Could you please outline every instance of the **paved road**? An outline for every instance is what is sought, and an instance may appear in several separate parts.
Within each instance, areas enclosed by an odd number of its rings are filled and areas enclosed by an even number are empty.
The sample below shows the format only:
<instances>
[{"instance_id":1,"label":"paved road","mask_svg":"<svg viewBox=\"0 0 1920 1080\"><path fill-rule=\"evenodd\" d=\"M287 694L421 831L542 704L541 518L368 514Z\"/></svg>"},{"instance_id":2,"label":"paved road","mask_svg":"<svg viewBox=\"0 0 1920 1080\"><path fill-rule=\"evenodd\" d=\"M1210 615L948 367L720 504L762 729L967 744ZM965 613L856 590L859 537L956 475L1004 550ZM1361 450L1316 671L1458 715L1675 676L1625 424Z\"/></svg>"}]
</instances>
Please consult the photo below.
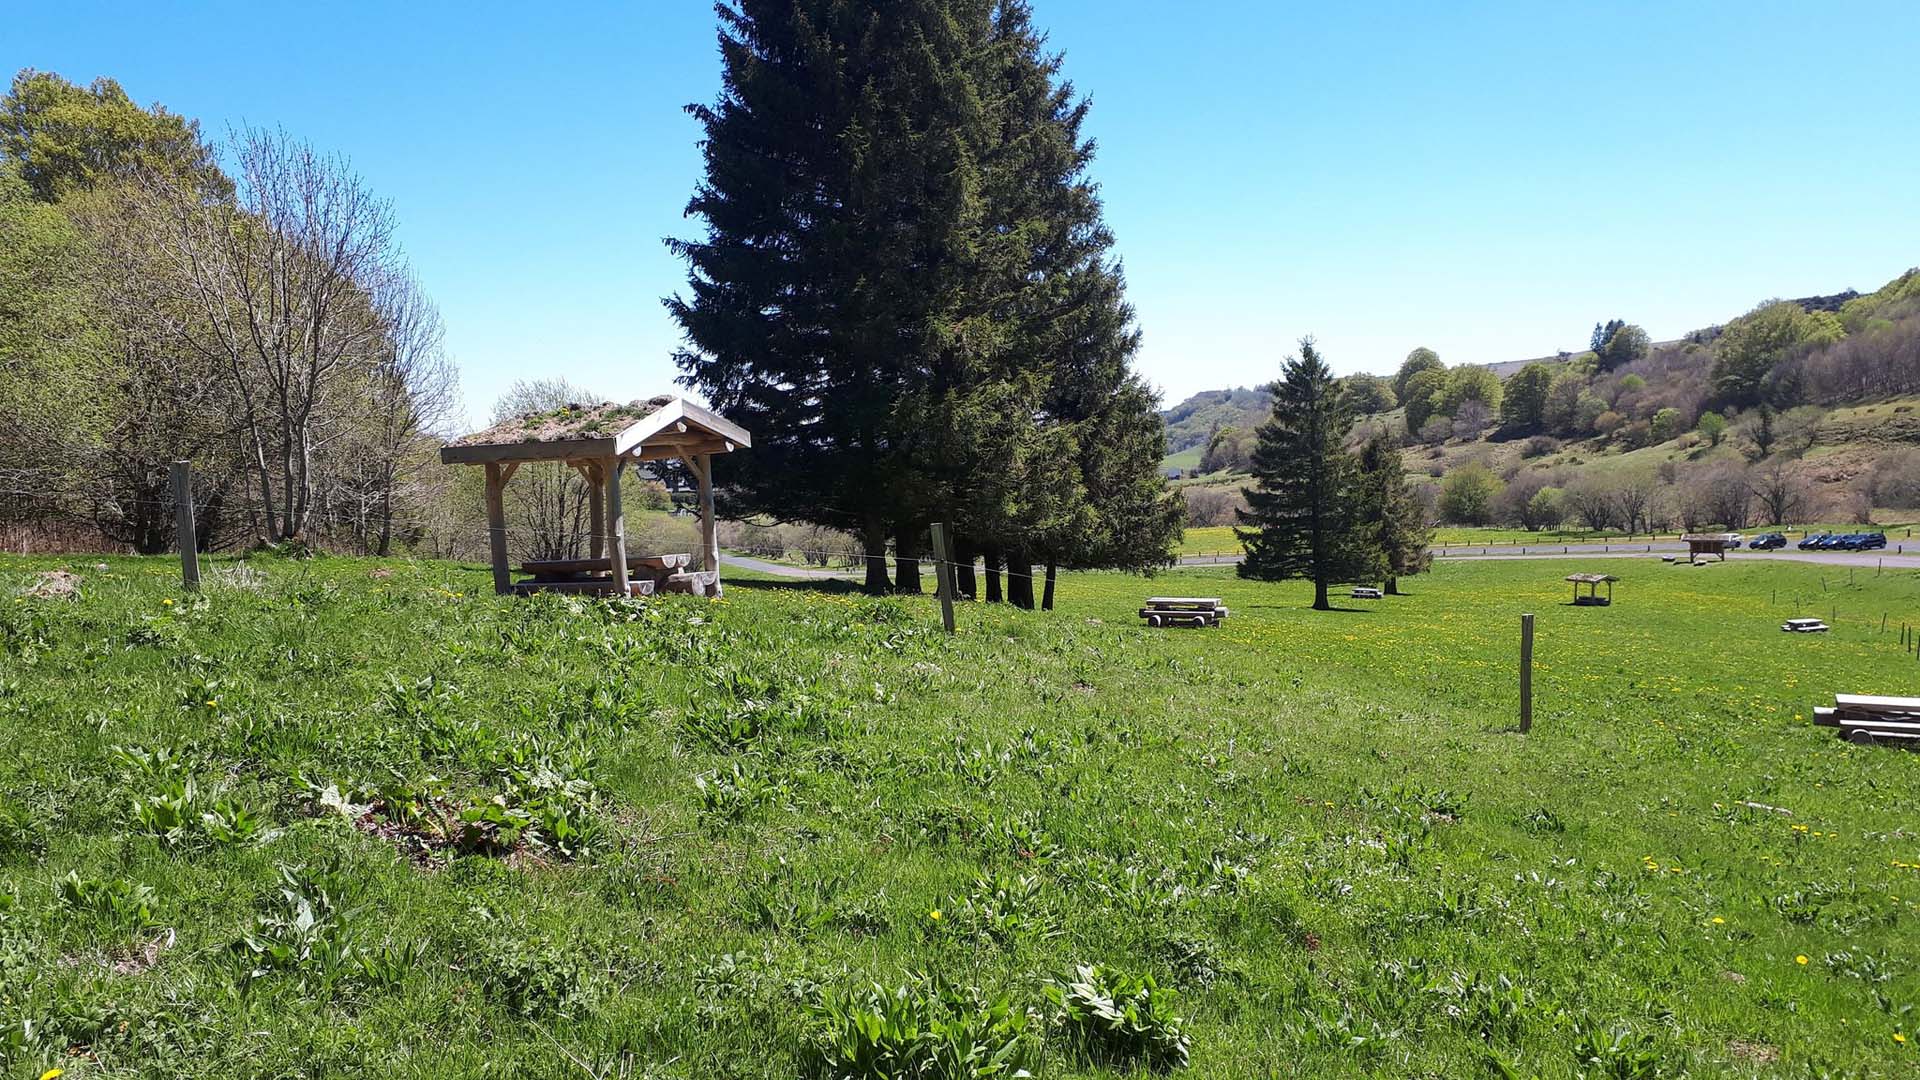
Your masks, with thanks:
<instances>
[{"instance_id":1,"label":"paved road","mask_svg":"<svg viewBox=\"0 0 1920 1080\"><path fill-rule=\"evenodd\" d=\"M801 568L744 556L722 553L719 558L723 565L800 579L821 580L840 578L856 578L862 573L855 569L826 570L815 568Z\"/></svg>"}]
</instances>

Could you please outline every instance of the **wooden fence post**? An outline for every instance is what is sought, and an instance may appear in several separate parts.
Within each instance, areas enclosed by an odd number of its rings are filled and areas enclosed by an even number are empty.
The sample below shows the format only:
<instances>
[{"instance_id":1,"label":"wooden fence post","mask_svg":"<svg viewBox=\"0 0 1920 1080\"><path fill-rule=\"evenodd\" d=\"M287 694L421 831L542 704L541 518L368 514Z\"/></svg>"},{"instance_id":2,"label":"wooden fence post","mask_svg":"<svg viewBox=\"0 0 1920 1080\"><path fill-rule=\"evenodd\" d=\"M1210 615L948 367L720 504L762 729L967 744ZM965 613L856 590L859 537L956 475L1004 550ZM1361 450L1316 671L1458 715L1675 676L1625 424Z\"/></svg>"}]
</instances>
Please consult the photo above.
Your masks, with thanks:
<instances>
[{"instance_id":1,"label":"wooden fence post","mask_svg":"<svg viewBox=\"0 0 1920 1080\"><path fill-rule=\"evenodd\" d=\"M950 634L955 633L955 619L953 609L953 555L950 538L945 522L935 522L930 525L936 565L936 593L940 601L944 629Z\"/></svg>"},{"instance_id":2,"label":"wooden fence post","mask_svg":"<svg viewBox=\"0 0 1920 1080\"><path fill-rule=\"evenodd\" d=\"M1531 612L1522 615L1520 674L1520 714L1519 729L1521 733L1529 733L1532 723L1532 684L1533 648L1535 617Z\"/></svg>"},{"instance_id":3,"label":"wooden fence post","mask_svg":"<svg viewBox=\"0 0 1920 1080\"><path fill-rule=\"evenodd\" d=\"M190 463L186 461L174 461L170 466L176 525L176 539L180 552L184 591L197 591L201 583L197 553L197 540L193 512Z\"/></svg>"}]
</instances>

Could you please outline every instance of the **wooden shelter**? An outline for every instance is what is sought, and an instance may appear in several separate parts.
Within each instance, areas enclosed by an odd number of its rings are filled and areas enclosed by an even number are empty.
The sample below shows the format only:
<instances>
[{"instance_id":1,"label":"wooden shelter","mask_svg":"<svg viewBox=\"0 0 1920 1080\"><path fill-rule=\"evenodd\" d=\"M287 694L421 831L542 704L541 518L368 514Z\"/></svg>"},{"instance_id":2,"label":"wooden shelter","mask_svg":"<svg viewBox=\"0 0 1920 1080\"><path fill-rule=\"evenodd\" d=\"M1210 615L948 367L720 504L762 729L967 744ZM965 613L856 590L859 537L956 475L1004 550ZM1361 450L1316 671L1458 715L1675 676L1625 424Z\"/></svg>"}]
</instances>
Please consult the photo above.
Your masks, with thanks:
<instances>
[{"instance_id":1,"label":"wooden shelter","mask_svg":"<svg viewBox=\"0 0 1920 1080\"><path fill-rule=\"evenodd\" d=\"M1727 550L1740 542L1741 538L1738 533L1712 533L1710 534L1686 534L1682 538L1689 546L1689 562L1697 561L1700 557L1708 555L1717 556L1720 561L1725 560Z\"/></svg>"},{"instance_id":2,"label":"wooden shelter","mask_svg":"<svg viewBox=\"0 0 1920 1080\"><path fill-rule=\"evenodd\" d=\"M750 433L719 415L674 395L627 403L576 404L514 417L449 443L440 450L442 463L484 465L491 562L496 592L563 591L644 595L661 588L712 596L720 593L719 564L711 465L713 455L751 446ZM589 489L590 549L588 558L528 562L521 569L533 577L514 583L509 566L503 490L521 464L544 461L561 462L581 473ZM692 556L670 554L631 559L627 556L620 488L621 475L629 464L677 459L683 461L697 482L701 545L695 569Z\"/></svg>"},{"instance_id":3,"label":"wooden shelter","mask_svg":"<svg viewBox=\"0 0 1920 1080\"><path fill-rule=\"evenodd\" d=\"M1619 579L1614 575L1597 573L1575 573L1567 576L1564 580L1573 583L1573 604L1577 606L1609 606L1612 601L1612 583ZM1602 582L1606 584L1608 592L1606 597L1597 596L1597 588ZM1581 584L1587 585L1587 594L1583 596L1580 591Z\"/></svg>"}]
</instances>

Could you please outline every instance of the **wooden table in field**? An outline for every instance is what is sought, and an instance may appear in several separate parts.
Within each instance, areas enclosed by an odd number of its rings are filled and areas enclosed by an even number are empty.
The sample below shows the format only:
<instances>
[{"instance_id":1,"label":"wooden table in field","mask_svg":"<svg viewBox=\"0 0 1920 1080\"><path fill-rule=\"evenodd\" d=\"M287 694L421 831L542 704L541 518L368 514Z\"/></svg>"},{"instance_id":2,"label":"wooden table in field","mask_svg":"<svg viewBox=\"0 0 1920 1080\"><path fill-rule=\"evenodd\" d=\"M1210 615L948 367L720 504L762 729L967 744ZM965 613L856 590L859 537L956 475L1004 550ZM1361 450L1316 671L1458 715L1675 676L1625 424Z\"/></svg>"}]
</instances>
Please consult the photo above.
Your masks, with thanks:
<instances>
[{"instance_id":1,"label":"wooden table in field","mask_svg":"<svg viewBox=\"0 0 1920 1080\"><path fill-rule=\"evenodd\" d=\"M617 590L613 580L613 561L608 556L570 559L528 560L520 569L531 577L511 585L515 593L542 591L597 593ZM631 556L626 559L628 593L631 597L678 591L705 596L717 583L717 572L687 569L692 560L691 554L676 553L651 556Z\"/></svg>"},{"instance_id":2,"label":"wooden table in field","mask_svg":"<svg viewBox=\"0 0 1920 1080\"><path fill-rule=\"evenodd\" d=\"M1218 626L1230 613L1219 597L1150 597L1138 613L1150 626L1187 625L1201 627Z\"/></svg>"}]
</instances>

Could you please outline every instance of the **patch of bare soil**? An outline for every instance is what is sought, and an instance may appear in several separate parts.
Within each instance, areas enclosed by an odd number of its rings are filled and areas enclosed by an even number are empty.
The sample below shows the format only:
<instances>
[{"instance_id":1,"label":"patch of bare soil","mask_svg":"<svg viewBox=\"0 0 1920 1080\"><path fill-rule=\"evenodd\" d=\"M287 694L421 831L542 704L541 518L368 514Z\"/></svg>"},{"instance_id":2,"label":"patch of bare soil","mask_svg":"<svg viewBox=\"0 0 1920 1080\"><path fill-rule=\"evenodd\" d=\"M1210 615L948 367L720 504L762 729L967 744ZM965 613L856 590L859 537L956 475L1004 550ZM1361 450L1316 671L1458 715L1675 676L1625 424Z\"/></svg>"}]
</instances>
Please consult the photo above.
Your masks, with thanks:
<instances>
[{"instance_id":1,"label":"patch of bare soil","mask_svg":"<svg viewBox=\"0 0 1920 1080\"><path fill-rule=\"evenodd\" d=\"M77 595L83 579L68 571L58 569L41 572L37 577L34 583L23 590L22 596L35 599L60 599L73 597Z\"/></svg>"}]
</instances>

